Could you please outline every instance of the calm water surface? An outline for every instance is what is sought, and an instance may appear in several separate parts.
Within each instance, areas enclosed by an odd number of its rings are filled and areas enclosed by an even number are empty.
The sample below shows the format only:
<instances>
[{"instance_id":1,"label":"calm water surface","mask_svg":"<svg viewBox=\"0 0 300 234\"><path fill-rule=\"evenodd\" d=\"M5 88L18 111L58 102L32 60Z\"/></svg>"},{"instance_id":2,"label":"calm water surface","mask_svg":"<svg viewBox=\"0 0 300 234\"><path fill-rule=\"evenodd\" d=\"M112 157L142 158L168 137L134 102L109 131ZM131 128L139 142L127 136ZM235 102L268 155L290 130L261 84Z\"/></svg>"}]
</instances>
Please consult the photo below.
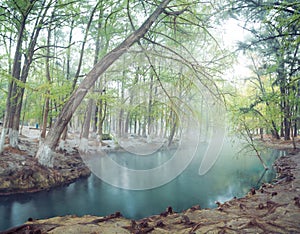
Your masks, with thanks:
<instances>
[{"instance_id":1,"label":"calm water surface","mask_svg":"<svg viewBox=\"0 0 300 234\"><path fill-rule=\"evenodd\" d=\"M271 181L275 176L274 170L268 170L265 174L262 166L254 153L236 153L240 150L238 146L227 142L223 148L221 155L215 165L208 173L203 176L199 176L198 172L203 153L206 150L207 144L200 145L199 152L185 171L175 179L166 185L153 189L138 191L120 189L109 185L103 182L93 175L85 179L81 179L74 183L68 186L54 189L49 192L45 191L32 194L0 197L0 230L4 230L13 226L19 225L23 223L30 217L35 219L39 219L70 214L74 214L81 216L86 214L102 216L119 211L127 218L136 219L155 214L161 213L167 206L172 206L175 211L181 211L198 204L203 208L212 208L216 206L215 201L224 201L232 198L235 196L239 197L245 195L251 187L257 187L260 183ZM155 167L168 160L174 152L169 152L165 151L149 156L137 156L126 153L112 154L111 157L120 164L126 165L129 168L142 169ZM274 150L268 150L263 153L263 157L266 163L271 166L275 159L284 153Z\"/></svg>"}]
</instances>

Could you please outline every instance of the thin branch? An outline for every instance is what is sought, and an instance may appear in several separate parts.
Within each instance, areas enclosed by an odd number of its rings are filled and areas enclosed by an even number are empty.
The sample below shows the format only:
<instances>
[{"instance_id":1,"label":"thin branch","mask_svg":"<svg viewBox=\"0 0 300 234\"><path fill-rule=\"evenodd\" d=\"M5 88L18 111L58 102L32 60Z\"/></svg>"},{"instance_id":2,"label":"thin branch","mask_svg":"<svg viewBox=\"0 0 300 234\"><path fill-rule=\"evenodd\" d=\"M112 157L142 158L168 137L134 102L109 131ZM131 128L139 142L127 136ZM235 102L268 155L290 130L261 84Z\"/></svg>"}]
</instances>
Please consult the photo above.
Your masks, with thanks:
<instances>
[{"instance_id":1,"label":"thin branch","mask_svg":"<svg viewBox=\"0 0 300 234\"><path fill-rule=\"evenodd\" d=\"M69 49L73 44L74 46L75 42L71 43L70 45L66 46L51 45L47 46L49 45L41 46L37 47L34 51L35 52L41 49L50 48L54 48L65 49Z\"/></svg>"},{"instance_id":2,"label":"thin branch","mask_svg":"<svg viewBox=\"0 0 300 234\"><path fill-rule=\"evenodd\" d=\"M204 68L200 65L199 65L197 61L195 59L195 64L193 64L178 53L170 48L163 45L157 42L156 42L144 37L144 39L152 43L153 44L157 45L169 51L183 60L187 66L191 68L192 71L194 71L194 73L203 86L213 94L213 96L218 97L222 96L223 98L223 100L225 100L224 96L221 93L215 83L209 76L208 74L203 72ZM211 82L211 83L216 89L218 95L215 94L208 85L209 84L205 84L199 76L198 73L202 74L207 80ZM202 69L200 70L199 71L199 66Z\"/></svg>"}]
</instances>

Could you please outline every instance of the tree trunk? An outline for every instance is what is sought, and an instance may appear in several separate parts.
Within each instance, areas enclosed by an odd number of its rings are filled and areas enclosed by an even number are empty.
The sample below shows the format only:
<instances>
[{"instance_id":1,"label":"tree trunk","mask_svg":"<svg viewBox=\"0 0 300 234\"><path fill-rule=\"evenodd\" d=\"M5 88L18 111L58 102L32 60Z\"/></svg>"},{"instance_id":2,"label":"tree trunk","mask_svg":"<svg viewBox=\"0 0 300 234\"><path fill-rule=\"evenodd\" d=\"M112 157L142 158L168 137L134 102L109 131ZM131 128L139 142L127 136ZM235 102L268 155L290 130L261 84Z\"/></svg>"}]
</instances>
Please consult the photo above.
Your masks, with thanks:
<instances>
[{"instance_id":1,"label":"tree trunk","mask_svg":"<svg viewBox=\"0 0 300 234\"><path fill-rule=\"evenodd\" d=\"M90 129L91 122L93 113L94 107L95 106L93 98L91 97L88 102L85 119L84 118L84 123L82 135L80 141L80 149L84 151L87 150L88 146L88 140ZM100 32L101 26L102 10L99 15L98 22L98 30L95 47L94 63L93 65L95 66L97 64L100 50ZM86 41L87 37L88 31L92 21L93 16L98 5L97 3L90 17L90 19L86 33L85 39Z\"/></svg>"},{"instance_id":2,"label":"tree trunk","mask_svg":"<svg viewBox=\"0 0 300 234\"><path fill-rule=\"evenodd\" d=\"M88 138L89 136L90 124L92 115L92 111L94 104L94 102L92 98L91 98L88 100L88 104L85 117L83 129L82 136L80 137L85 138L89 139Z\"/></svg>"},{"instance_id":3,"label":"tree trunk","mask_svg":"<svg viewBox=\"0 0 300 234\"><path fill-rule=\"evenodd\" d=\"M113 50L104 56L94 67L80 84L77 90L74 91L71 96L62 109L58 117L56 122L50 130L44 142L41 143L37 152L36 156L41 164L49 167L53 167L53 152L58 142L60 136L63 130L67 125L71 119L73 114L89 90L94 84L100 75L101 75L122 55L126 52L128 48L132 46L135 42L139 41L149 30L152 25L156 20L164 11L167 6L171 0L164 0L157 8L147 20L142 24L140 28L127 37L122 43Z\"/></svg>"},{"instance_id":4,"label":"tree trunk","mask_svg":"<svg viewBox=\"0 0 300 234\"><path fill-rule=\"evenodd\" d=\"M72 93L75 90L78 79L80 75L83 59L84 54L85 50L85 47L87 40L89 32L93 19L95 13L97 8L100 3L101 2L98 2L93 9L89 18L89 20L87 26L85 30L84 38L82 42L81 47L77 69L73 80L72 87ZM90 121L90 117L89 120L87 119L86 119L83 121L89 121L89 122L84 124L86 126L83 126L83 131L88 135L89 132L89 127ZM88 136L83 141L80 142L80 148L85 150L85 146L87 146L87 140ZM62 141L65 141L66 140L68 131L66 126L63 132L63 136L61 138ZM61 142L60 147L63 151L64 144L64 143L65 142ZM71 28L69 40L73 39L72 38L72 34L71 34L73 30ZM88 125L88 129L85 129L84 128L87 128L87 124ZM86 113L89 115L92 113ZM69 71L69 66L68 68L68 73ZM73 23L72 21L72 25L73 27ZM71 41L68 42L71 43Z\"/></svg>"},{"instance_id":5,"label":"tree trunk","mask_svg":"<svg viewBox=\"0 0 300 234\"><path fill-rule=\"evenodd\" d=\"M170 135L168 139L168 147L171 146L172 143L175 135L176 129L177 131L178 121L177 116L175 112L172 109L170 115L170 119L171 129Z\"/></svg>"},{"instance_id":6,"label":"tree trunk","mask_svg":"<svg viewBox=\"0 0 300 234\"><path fill-rule=\"evenodd\" d=\"M292 126L291 129L291 135L292 139L293 149L296 150L297 148L295 138L293 130L294 131L293 127Z\"/></svg>"},{"instance_id":7,"label":"tree trunk","mask_svg":"<svg viewBox=\"0 0 300 234\"><path fill-rule=\"evenodd\" d=\"M102 24L103 10L101 7L98 19L97 32L97 34L95 46L94 62L94 66L96 65L99 60L100 47L100 43ZM92 112L92 120L93 118L92 125L92 130L95 134L97 132L98 116L98 107L97 102L94 102L94 106L95 105ZM102 85L100 85L100 90L102 89ZM102 91L100 94L101 97L102 93Z\"/></svg>"},{"instance_id":8,"label":"tree trunk","mask_svg":"<svg viewBox=\"0 0 300 234\"><path fill-rule=\"evenodd\" d=\"M284 122L283 120L284 126L284 140L291 140L290 135L291 125L290 120L286 117L284 117Z\"/></svg>"},{"instance_id":9,"label":"tree trunk","mask_svg":"<svg viewBox=\"0 0 300 234\"><path fill-rule=\"evenodd\" d=\"M280 136L277 129L275 122L273 120L271 121L272 125L272 130L271 128L272 136L276 139L280 139Z\"/></svg>"},{"instance_id":10,"label":"tree trunk","mask_svg":"<svg viewBox=\"0 0 300 234\"><path fill-rule=\"evenodd\" d=\"M12 132L12 127L13 117L15 113L16 104L15 100L16 88L16 83L13 79L9 84L7 97L5 114L2 132L1 137L0 148L0 152L2 152L5 141L5 137L8 132L11 134ZM29 12L25 16L24 14L18 31L18 36L16 48L14 58L12 73L12 77L17 80L21 79L20 78L21 70L22 44L23 44L23 37L25 29L26 22Z\"/></svg>"},{"instance_id":11,"label":"tree trunk","mask_svg":"<svg viewBox=\"0 0 300 234\"><path fill-rule=\"evenodd\" d=\"M44 23L44 20L50 7L52 3L51 0L46 7L41 7L35 22L34 30L32 32L23 65L21 75L18 70L18 77L13 75L16 78L25 84L27 80L29 72L30 67L32 62L36 44L41 30ZM11 114L10 121L11 121L10 125L11 127L9 135L10 135L10 143L12 147L18 147L18 140L20 120L24 94L25 90L25 86L19 86L15 83L12 91L14 92L12 98L13 96L13 101L11 107ZM28 6L30 10L26 11L28 17L31 9L34 3ZM26 18L25 17L24 23L24 27L23 29L25 33ZM23 37L23 33L20 38L22 44ZM21 61L18 61L18 66L21 66Z\"/></svg>"},{"instance_id":12,"label":"tree trunk","mask_svg":"<svg viewBox=\"0 0 300 234\"><path fill-rule=\"evenodd\" d=\"M125 129L124 115L125 111L124 109L125 101L125 83L125 70L123 70L122 78L121 83L121 100L119 116L118 121L118 133L119 137L124 137ZM123 60L123 69L125 69L125 57Z\"/></svg>"},{"instance_id":13,"label":"tree trunk","mask_svg":"<svg viewBox=\"0 0 300 234\"><path fill-rule=\"evenodd\" d=\"M80 150L85 151L87 150L88 144L87 145L88 141L90 128L91 119L92 115L92 111L94 103L93 99L91 97L88 102L88 104L84 121L82 135L81 134L80 144L79 146Z\"/></svg>"},{"instance_id":14,"label":"tree trunk","mask_svg":"<svg viewBox=\"0 0 300 234\"><path fill-rule=\"evenodd\" d=\"M119 138L120 137L124 137L124 119L123 121L124 117L124 110L121 106L121 108L118 119L118 130L117 130Z\"/></svg>"},{"instance_id":15,"label":"tree trunk","mask_svg":"<svg viewBox=\"0 0 300 234\"><path fill-rule=\"evenodd\" d=\"M73 19L71 22L69 35L68 42L67 56L66 63L66 77L68 81L70 78L70 71L71 55L71 48L72 40L73 36L74 24L75 23Z\"/></svg>"},{"instance_id":16,"label":"tree trunk","mask_svg":"<svg viewBox=\"0 0 300 234\"><path fill-rule=\"evenodd\" d=\"M261 78L260 72L255 62L255 59L251 56L252 63L255 69L255 74L256 72L257 79L259 83L259 87L263 97L264 97L263 99L267 107L267 111L270 110L270 105L268 99L265 97L267 96L265 88L262 81L262 76ZM272 137L277 138L275 139L280 139L280 137L277 128L276 124L273 119L273 118L269 121L265 118L263 118L265 122L269 125L269 122L271 122L271 129ZM274 90L273 91L274 93Z\"/></svg>"},{"instance_id":17,"label":"tree trunk","mask_svg":"<svg viewBox=\"0 0 300 234\"><path fill-rule=\"evenodd\" d=\"M259 129L260 139L263 140L264 136L263 137L264 131L264 129L262 128Z\"/></svg>"},{"instance_id":18,"label":"tree trunk","mask_svg":"<svg viewBox=\"0 0 300 234\"><path fill-rule=\"evenodd\" d=\"M5 125L5 121L4 121L2 130L1 134L0 143L0 153L2 153L4 149L4 147L6 135L8 131L7 125L6 127Z\"/></svg>"},{"instance_id":19,"label":"tree trunk","mask_svg":"<svg viewBox=\"0 0 300 234\"><path fill-rule=\"evenodd\" d=\"M141 68L137 67L133 84L132 83L130 91L129 96L130 94L129 100L129 104L130 108L128 108L126 119L125 128L125 134L132 133L132 122L134 121L134 132L136 135L136 116L134 120L133 120L131 114L131 107L133 106L134 100L136 93L135 87L137 84L139 79L139 75L140 69Z\"/></svg>"},{"instance_id":20,"label":"tree trunk","mask_svg":"<svg viewBox=\"0 0 300 234\"><path fill-rule=\"evenodd\" d=\"M98 116L99 121L98 128L99 141L100 143L101 144L103 132L103 125L106 117L107 111L107 103L105 99L103 102L102 98L99 103Z\"/></svg>"},{"instance_id":21,"label":"tree trunk","mask_svg":"<svg viewBox=\"0 0 300 234\"><path fill-rule=\"evenodd\" d=\"M93 126L92 131L96 133L97 131L98 117L98 113L99 109L96 103L94 110L92 114L93 118Z\"/></svg>"},{"instance_id":22,"label":"tree trunk","mask_svg":"<svg viewBox=\"0 0 300 234\"><path fill-rule=\"evenodd\" d=\"M48 121L48 117L50 108L49 107L50 103L50 99L49 94L50 96L50 92L48 89L46 92L45 99L45 103L43 117L43 122L42 127L41 138L45 138L46 134L46 130ZM51 84L50 69L50 51L51 33L51 24L48 29L47 41L46 56L45 63L46 61L46 78L48 83ZM51 16L51 20L53 19L54 15L54 11L53 11Z\"/></svg>"},{"instance_id":23,"label":"tree trunk","mask_svg":"<svg viewBox=\"0 0 300 234\"><path fill-rule=\"evenodd\" d=\"M87 40L89 32L93 19L95 13L97 8L101 1L99 1L95 6L92 11L86 28L84 38L81 46L80 55L79 61L77 69L73 82L72 86L72 90L74 90L76 86L81 70L83 60L84 50L85 52L85 47Z\"/></svg>"},{"instance_id":24,"label":"tree trunk","mask_svg":"<svg viewBox=\"0 0 300 234\"><path fill-rule=\"evenodd\" d=\"M153 103L153 88L154 84L153 80L153 76L151 73L150 80L149 94L148 109L148 121L147 119L148 125L148 135L152 135L153 133L153 127L152 129L153 125L152 121L153 119L152 113L153 105L152 107Z\"/></svg>"},{"instance_id":25,"label":"tree trunk","mask_svg":"<svg viewBox=\"0 0 300 234\"><path fill-rule=\"evenodd\" d=\"M49 105L49 97L46 97L44 110L43 119L43 123L42 127L41 138L45 138L46 134L47 124L48 120L49 108L50 110ZM47 94L49 94L48 91Z\"/></svg>"}]
</instances>

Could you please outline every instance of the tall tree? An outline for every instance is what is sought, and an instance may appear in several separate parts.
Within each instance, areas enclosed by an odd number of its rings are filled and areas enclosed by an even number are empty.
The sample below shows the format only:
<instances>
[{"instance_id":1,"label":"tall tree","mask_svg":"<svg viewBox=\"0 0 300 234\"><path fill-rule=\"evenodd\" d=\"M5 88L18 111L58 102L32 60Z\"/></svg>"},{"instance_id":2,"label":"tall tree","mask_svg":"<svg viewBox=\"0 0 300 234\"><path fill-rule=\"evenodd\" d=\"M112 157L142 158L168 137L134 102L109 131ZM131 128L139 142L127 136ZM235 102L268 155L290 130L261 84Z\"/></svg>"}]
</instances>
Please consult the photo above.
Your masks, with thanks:
<instances>
[{"instance_id":1,"label":"tall tree","mask_svg":"<svg viewBox=\"0 0 300 234\"><path fill-rule=\"evenodd\" d=\"M132 46L135 42L139 41L148 31L152 25L162 13L163 13L170 1L171 0L164 0L158 5L156 9L146 21L140 26L138 30L129 35L121 44L102 58L87 75L83 81L80 84L78 88L71 96L67 102L64 106L56 122L49 132L44 142L40 145L36 156L41 164L49 167L53 166L53 152L58 142L60 136L63 130L69 122L74 112L91 87L92 87L100 75L104 73L121 55L125 53L128 48Z\"/></svg>"},{"instance_id":2,"label":"tall tree","mask_svg":"<svg viewBox=\"0 0 300 234\"><path fill-rule=\"evenodd\" d=\"M84 151L88 144L87 145L88 140L93 113L96 114L96 108L94 100L92 97L90 97L88 103L86 110L86 113L84 121L82 134L81 136L80 149ZM103 19L103 14L104 8L103 10L103 5L101 5L99 10L100 12L97 21L96 29L95 48L94 60L93 65L95 66L97 63L99 59L100 47L101 39L101 35L100 33L102 29ZM94 85L91 91L93 92L95 87L95 85ZM102 124L100 119L101 128L100 126L98 127L102 129ZM100 91L100 96L102 92L103 91ZM100 144L101 142L101 136L100 138ZM99 135L102 136L102 133Z\"/></svg>"},{"instance_id":3,"label":"tall tree","mask_svg":"<svg viewBox=\"0 0 300 234\"><path fill-rule=\"evenodd\" d=\"M273 135L278 138L279 135L277 126L281 126L281 135L285 140L289 140L291 136L292 128L297 132L296 122L298 113L299 95L298 83L294 81L299 74L300 70L296 64L299 64L299 44L300 32L298 26L300 22L300 4L293 1L247 1L239 0L232 3L230 12L233 12L245 18L247 23L245 27L251 32L252 38L246 43L241 44L241 49L254 51L263 58L264 63L259 72L272 78L272 92L275 90L280 98L280 103L275 99L270 99L266 100L266 96L271 96L271 93L262 92L259 97L267 106L274 105L270 102L275 100L280 107L278 114L281 119L281 123L277 123L273 120L271 120L273 127ZM263 102L261 101L253 100L252 107ZM258 27L257 21L260 23Z\"/></svg>"},{"instance_id":4,"label":"tall tree","mask_svg":"<svg viewBox=\"0 0 300 234\"><path fill-rule=\"evenodd\" d=\"M12 70L12 78L9 85L6 106L4 125L2 136L6 136L7 128L9 129L10 143L13 147L18 147L18 138L20 121L25 85L33 59L38 38L41 30L47 17L47 13L53 3L53 0L39 2L35 0L36 1L15 1L12 3L8 3L8 7L11 11L16 19L15 23L18 33ZM2 149L3 147L5 137L2 137L0 143ZM32 20L35 22L31 31L29 24ZM24 46L28 36L29 33L29 42L26 48ZM22 58L23 54L25 58Z\"/></svg>"}]
</instances>

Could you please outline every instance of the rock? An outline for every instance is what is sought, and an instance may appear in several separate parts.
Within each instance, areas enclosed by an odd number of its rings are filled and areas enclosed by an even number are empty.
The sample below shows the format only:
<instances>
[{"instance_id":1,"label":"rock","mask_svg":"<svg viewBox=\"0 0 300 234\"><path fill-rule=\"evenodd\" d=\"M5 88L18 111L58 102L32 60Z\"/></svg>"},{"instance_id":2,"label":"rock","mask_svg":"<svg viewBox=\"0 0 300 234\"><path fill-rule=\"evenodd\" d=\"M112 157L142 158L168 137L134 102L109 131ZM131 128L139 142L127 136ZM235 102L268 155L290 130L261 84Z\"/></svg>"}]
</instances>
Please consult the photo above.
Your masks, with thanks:
<instances>
[{"instance_id":1,"label":"rock","mask_svg":"<svg viewBox=\"0 0 300 234\"><path fill-rule=\"evenodd\" d=\"M277 195L277 192L272 192L271 195L272 197Z\"/></svg>"},{"instance_id":2,"label":"rock","mask_svg":"<svg viewBox=\"0 0 300 234\"><path fill-rule=\"evenodd\" d=\"M261 203L258 205L258 209L264 209L264 205Z\"/></svg>"},{"instance_id":3,"label":"rock","mask_svg":"<svg viewBox=\"0 0 300 234\"><path fill-rule=\"evenodd\" d=\"M156 224L156 227L164 227L166 225L162 222L164 221L159 220Z\"/></svg>"},{"instance_id":4,"label":"rock","mask_svg":"<svg viewBox=\"0 0 300 234\"><path fill-rule=\"evenodd\" d=\"M182 223L187 224L185 225L189 225L191 222L188 216L186 215L182 215L181 218Z\"/></svg>"},{"instance_id":5,"label":"rock","mask_svg":"<svg viewBox=\"0 0 300 234\"><path fill-rule=\"evenodd\" d=\"M250 195L255 195L256 193L255 188L251 188L250 191Z\"/></svg>"},{"instance_id":6,"label":"rock","mask_svg":"<svg viewBox=\"0 0 300 234\"><path fill-rule=\"evenodd\" d=\"M295 201L294 203L299 209L300 207L300 198L299 197L295 197L294 200Z\"/></svg>"}]
</instances>

